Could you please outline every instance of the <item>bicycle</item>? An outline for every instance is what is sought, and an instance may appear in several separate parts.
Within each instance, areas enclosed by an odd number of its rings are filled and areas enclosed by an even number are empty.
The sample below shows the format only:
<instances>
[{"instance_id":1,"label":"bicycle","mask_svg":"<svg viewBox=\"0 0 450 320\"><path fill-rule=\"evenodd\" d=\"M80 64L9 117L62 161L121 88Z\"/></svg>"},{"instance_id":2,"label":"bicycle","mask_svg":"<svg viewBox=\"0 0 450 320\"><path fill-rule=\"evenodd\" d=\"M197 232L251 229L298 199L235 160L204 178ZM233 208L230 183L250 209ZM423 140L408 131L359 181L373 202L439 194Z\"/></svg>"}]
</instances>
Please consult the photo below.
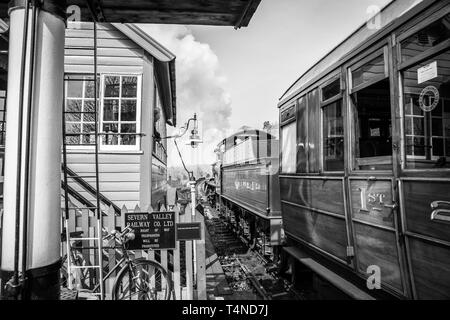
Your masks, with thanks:
<instances>
[{"instance_id":1,"label":"bicycle","mask_svg":"<svg viewBox=\"0 0 450 320\"><path fill-rule=\"evenodd\" d=\"M142 258L131 259L127 247L127 243L136 237L132 228L128 226L121 232L114 230L103 238L103 241L110 241L112 238L118 244L122 254L121 260L104 276L104 280L108 279L117 270L122 266L116 277L112 287L112 300L170 300L172 289L172 284L167 272L158 262ZM83 272L80 276L82 285L90 281L92 274ZM80 257L79 252L74 254L72 246L69 245L71 257L76 256ZM88 290L94 293L99 291L100 285L96 284L92 290ZM76 263L83 263L84 259L72 260Z\"/></svg>"}]
</instances>

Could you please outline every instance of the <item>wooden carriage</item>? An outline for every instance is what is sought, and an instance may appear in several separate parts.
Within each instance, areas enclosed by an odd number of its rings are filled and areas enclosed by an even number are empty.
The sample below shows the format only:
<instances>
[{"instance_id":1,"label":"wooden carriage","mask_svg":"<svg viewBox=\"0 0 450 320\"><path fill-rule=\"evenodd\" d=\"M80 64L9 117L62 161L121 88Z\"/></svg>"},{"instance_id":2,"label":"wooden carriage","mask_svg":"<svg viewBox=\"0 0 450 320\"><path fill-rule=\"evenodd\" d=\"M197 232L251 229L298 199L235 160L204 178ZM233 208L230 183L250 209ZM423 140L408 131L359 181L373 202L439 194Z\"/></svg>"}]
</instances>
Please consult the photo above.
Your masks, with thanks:
<instances>
[{"instance_id":1,"label":"wooden carriage","mask_svg":"<svg viewBox=\"0 0 450 320\"><path fill-rule=\"evenodd\" d=\"M392 1L370 21L357 30L304 74L288 89L279 102L281 131L280 176L281 207L285 232L289 239L288 251L322 276L336 279L335 284L354 297L367 298L366 292L375 297L392 297L420 299L450 299L450 141L450 1Z\"/></svg>"}]
</instances>

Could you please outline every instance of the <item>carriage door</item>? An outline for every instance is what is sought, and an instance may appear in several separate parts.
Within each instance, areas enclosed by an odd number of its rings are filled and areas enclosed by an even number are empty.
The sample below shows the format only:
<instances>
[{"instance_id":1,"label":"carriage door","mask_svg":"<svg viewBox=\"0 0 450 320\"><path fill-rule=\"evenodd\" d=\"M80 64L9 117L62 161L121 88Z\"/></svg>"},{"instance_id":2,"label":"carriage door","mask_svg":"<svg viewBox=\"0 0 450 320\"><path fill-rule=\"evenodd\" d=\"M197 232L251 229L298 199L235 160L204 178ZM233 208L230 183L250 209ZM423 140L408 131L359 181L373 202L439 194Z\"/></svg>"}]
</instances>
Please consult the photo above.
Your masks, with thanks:
<instances>
[{"instance_id":1,"label":"carriage door","mask_svg":"<svg viewBox=\"0 0 450 320\"><path fill-rule=\"evenodd\" d=\"M450 8L448 4L429 20L421 18L421 22L397 37L398 72L400 79L401 98L400 103L403 121L402 172L400 183L401 209L411 284L414 299L450 299L450 117Z\"/></svg>"},{"instance_id":2,"label":"carriage door","mask_svg":"<svg viewBox=\"0 0 450 320\"><path fill-rule=\"evenodd\" d=\"M396 295L406 295L405 275L399 238L398 207L396 192L396 180L393 173L393 137L394 127L392 111L392 88L389 73L388 46L386 45L363 57L348 67L348 84L350 120L349 127L351 135L351 140L348 157L350 169L349 178L349 191L351 215L350 223L353 230L354 252L356 272L364 279L373 274L378 276L379 283L374 282L372 289L380 284L381 288Z\"/></svg>"}]
</instances>

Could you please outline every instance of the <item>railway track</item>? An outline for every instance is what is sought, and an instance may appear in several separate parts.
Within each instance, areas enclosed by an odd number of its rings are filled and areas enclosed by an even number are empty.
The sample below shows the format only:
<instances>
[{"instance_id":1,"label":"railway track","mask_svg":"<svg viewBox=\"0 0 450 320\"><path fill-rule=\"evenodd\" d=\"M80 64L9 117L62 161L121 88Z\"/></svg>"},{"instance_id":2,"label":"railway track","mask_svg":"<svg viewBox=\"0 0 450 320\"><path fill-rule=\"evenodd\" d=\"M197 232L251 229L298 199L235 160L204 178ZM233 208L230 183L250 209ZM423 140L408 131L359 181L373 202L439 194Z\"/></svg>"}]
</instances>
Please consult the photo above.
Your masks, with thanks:
<instances>
[{"instance_id":1,"label":"railway track","mask_svg":"<svg viewBox=\"0 0 450 320\"><path fill-rule=\"evenodd\" d=\"M304 300L302 294L295 290L288 280L276 274L276 270L271 262L264 258L259 252L251 250L246 243L241 240L233 231L231 226L213 209L207 207L206 212L206 225L228 283L233 292L250 299L269 300Z\"/></svg>"}]
</instances>

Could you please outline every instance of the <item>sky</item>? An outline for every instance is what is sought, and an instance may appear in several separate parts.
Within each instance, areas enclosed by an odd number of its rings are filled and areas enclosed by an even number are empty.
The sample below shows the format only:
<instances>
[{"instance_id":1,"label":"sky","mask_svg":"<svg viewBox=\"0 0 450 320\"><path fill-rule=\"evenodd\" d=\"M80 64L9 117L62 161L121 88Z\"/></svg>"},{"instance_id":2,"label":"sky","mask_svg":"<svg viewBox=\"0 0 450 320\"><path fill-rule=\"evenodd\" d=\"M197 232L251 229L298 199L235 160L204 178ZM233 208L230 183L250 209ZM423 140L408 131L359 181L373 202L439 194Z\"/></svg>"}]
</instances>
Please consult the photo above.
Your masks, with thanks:
<instances>
[{"instance_id":1,"label":"sky","mask_svg":"<svg viewBox=\"0 0 450 320\"><path fill-rule=\"evenodd\" d=\"M188 164L211 164L215 161L214 148L222 139L236 131L243 125L262 129L264 121L278 122L278 113L277 104L280 97L298 77L371 17L370 6L377 6L381 8L391 1L389 0L262 0L248 27L236 30L232 27L205 26L157 25L141 25L142 29L176 55L177 98L178 128L196 112L200 120L203 143L199 148L193 149L186 145L186 141L179 143L184 161ZM169 140L169 167L182 165L173 143Z\"/></svg>"}]
</instances>

